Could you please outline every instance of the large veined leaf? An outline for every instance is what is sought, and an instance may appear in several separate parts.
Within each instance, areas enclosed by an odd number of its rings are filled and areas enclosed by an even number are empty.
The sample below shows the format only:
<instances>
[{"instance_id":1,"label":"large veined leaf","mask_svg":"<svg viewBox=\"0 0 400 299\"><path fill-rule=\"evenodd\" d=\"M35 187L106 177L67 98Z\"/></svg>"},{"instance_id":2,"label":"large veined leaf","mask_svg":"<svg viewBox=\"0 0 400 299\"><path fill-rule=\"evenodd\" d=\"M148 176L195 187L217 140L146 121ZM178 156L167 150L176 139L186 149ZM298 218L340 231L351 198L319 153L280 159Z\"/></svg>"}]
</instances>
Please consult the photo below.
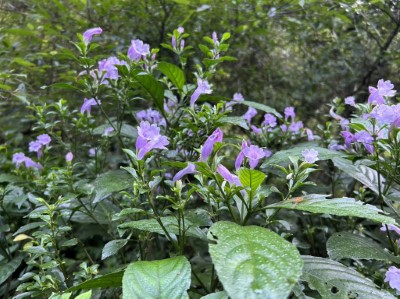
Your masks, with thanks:
<instances>
[{"instance_id":1,"label":"large veined leaf","mask_svg":"<svg viewBox=\"0 0 400 299\"><path fill-rule=\"evenodd\" d=\"M374 298L385 299L394 299L395 297L383 290L381 290L371 281L353 269L345 266L338 262L328 259L310 256L303 256L304 264L303 274L301 279L308 282L310 288L317 290L323 299L347 299L351 298L364 299L370 299Z\"/></svg>"},{"instance_id":2,"label":"large veined leaf","mask_svg":"<svg viewBox=\"0 0 400 299\"><path fill-rule=\"evenodd\" d=\"M341 152L331 150L317 146L313 143L305 143L299 145L294 148L279 151L274 154L268 159L263 163L261 167L266 167L270 165L277 164L290 163L289 156L296 156L301 157L302 150L309 149L313 149L318 151L318 160L325 160L332 159L338 157L343 157L346 155Z\"/></svg>"},{"instance_id":3,"label":"large veined leaf","mask_svg":"<svg viewBox=\"0 0 400 299\"><path fill-rule=\"evenodd\" d=\"M240 181L244 187L250 187L251 191L250 197L251 199L254 195L256 191L265 179L267 176L263 173L257 170L244 168L240 168L238 172L238 176Z\"/></svg>"},{"instance_id":4,"label":"large veined leaf","mask_svg":"<svg viewBox=\"0 0 400 299\"><path fill-rule=\"evenodd\" d=\"M142 220L128 222L120 225L119 226L120 229L128 229L126 228L135 229L156 233L164 235L165 233L164 231L156 219L144 219ZM202 230L197 226L195 226L192 222L185 218L185 227L187 230L185 235L198 238L205 240L207 239L207 237L203 230ZM178 222L176 218L171 216L165 217L159 217L168 232L174 234L178 235L179 233Z\"/></svg>"},{"instance_id":5,"label":"large veined leaf","mask_svg":"<svg viewBox=\"0 0 400 299\"><path fill-rule=\"evenodd\" d=\"M172 83L173 84L180 90L182 89L186 81L184 72L178 67L176 65L166 62L158 62L157 67Z\"/></svg>"},{"instance_id":6,"label":"large veined leaf","mask_svg":"<svg viewBox=\"0 0 400 299\"><path fill-rule=\"evenodd\" d=\"M219 279L223 285L225 290L232 299L273 298L286 298L290 293L292 288L300 277L303 263L296 247L275 233L264 228L256 226L247 226L243 227L231 222L220 221L214 224L209 230L208 237L210 239L209 250Z\"/></svg>"},{"instance_id":7,"label":"large veined leaf","mask_svg":"<svg viewBox=\"0 0 400 299\"><path fill-rule=\"evenodd\" d=\"M366 204L360 201L357 201L353 198L345 198L347 197L340 198L326 199L327 195L312 194L301 197L297 197L289 200L283 201L267 206L267 208L280 208L298 210L314 213L330 214L340 216L350 216L370 219L380 223L395 224L395 220L389 216L385 216L383 211L372 205Z\"/></svg>"},{"instance_id":8,"label":"large veined leaf","mask_svg":"<svg viewBox=\"0 0 400 299\"><path fill-rule=\"evenodd\" d=\"M258 110L264 111L264 112L273 114L278 117L282 117L282 115L273 108L263 104L255 102L249 101L241 101L240 103L250 107L252 107Z\"/></svg>"},{"instance_id":9,"label":"large veined leaf","mask_svg":"<svg viewBox=\"0 0 400 299\"><path fill-rule=\"evenodd\" d=\"M22 263L23 257L24 256L19 256L10 261L5 260L1 262L0 263L0 285L10 277L16 270L20 265Z\"/></svg>"},{"instance_id":10,"label":"large veined leaf","mask_svg":"<svg viewBox=\"0 0 400 299\"><path fill-rule=\"evenodd\" d=\"M345 173L349 175L376 193L379 193L378 186L378 175L376 171L364 165L354 165L351 161L341 158L334 158L333 161L334 165ZM381 178L383 183L383 178Z\"/></svg>"},{"instance_id":11,"label":"large veined leaf","mask_svg":"<svg viewBox=\"0 0 400 299\"><path fill-rule=\"evenodd\" d=\"M124 271L120 271L111 273L95 278L86 281L78 285L72 287L66 290L67 291L71 292L79 290L83 290L99 288L117 287L121 287Z\"/></svg>"},{"instance_id":12,"label":"large veined leaf","mask_svg":"<svg viewBox=\"0 0 400 299\"><path fill-rule=\"evenodd\" d=\"M243 117L227 116L220 118L219 121L221 123L226 123L231 124L242 127L243 129L248 130L249 130L248 124L247 123Z\"/></svg>"},{"instance_id":13,"label":"large veined leaf","mask_svg":"<svg viewBox=\"0 0 400 299\"><path fill-rule=\"evenodd\" d=\"M158 81L151 75L145 74L138 74L133 76L135 80L135 81L141 88L154 102L154 103L161 112L164 112L164 89L162 84Z\"/></svg>"},{"instance_id":14,"label":"large veined leaf","mask_svg":"<svg viewBox=\"0 0 400 299\"><path fill-rule=\"evenodd\" d=\"M359 259L364 259L385 260L400 263L400 258L397 257L384 250L382 246L369 238L358 235L348 232L340 232L332 235L327 242L327 251L330 258L334 259L338 259L349 258L358 260Z\"/></svg>"},{"instance_id":15,"label":"large veined leaf","mask_svg":"<svg viewBox=\"0 0 400 299\"><path fill-rule=\"evenodd\" d=\"M96 203L104 199L113 193L121 191L129 188L132 184L132 179L130 175L126 171L118 170L113 170L115 171L110 171L103 174L98 177L93 183L96 194L93 203Z\"/></svg>"},{"instance_id":16,"label":"large veined leaf","mask_svg":"<svg viewBox=\"0 0 400 299\"><path fill-rule=\"evenodd\" d=\"M179 256L177 257L155 261L142 261L131 263L127 268L123 277L123 299L161 298L175 299L188 298L187 291L189 289L191 281L191 267L189 261L183 256Z\"/></svg>"}]
</instances>

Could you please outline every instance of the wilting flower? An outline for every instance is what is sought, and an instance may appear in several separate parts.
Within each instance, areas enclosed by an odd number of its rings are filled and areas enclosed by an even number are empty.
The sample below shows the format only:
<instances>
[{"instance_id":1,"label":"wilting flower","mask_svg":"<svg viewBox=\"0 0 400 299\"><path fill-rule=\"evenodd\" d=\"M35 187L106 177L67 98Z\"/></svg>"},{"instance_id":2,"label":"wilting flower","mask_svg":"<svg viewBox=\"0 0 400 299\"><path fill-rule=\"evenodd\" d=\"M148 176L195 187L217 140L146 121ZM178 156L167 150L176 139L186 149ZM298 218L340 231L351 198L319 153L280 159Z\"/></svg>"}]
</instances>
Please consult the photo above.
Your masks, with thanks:
<instances>
[{"instance_id":1,"label":"wilting flower","mask_svg":"<svg viewBox=\"0 0 400 299\"><path fill-rule=\"evenodd\" d=\"M66 162L71 162L73 160L73 156L72 152L68 152L65 157Z\"/></svg>"},{"instance_id":2,"label":"wilting flower","mask_svg":"<svg viewBox=\"0 0 400 299\"><path fill-rule=\"evenodd\" d=\"M208 82L207 80L203 80L199 78L197 81L197 87L193 93L190 100L190 104L192 107L201 94L211 94L212 92L211 86Z\"/></svg>"},{"instance_id":3,"label":"wilting flower","mask_svg":"<svg viewBox=\"0 0 400 299\"><path fill-rule=\"evenodd\" d=\"M319 160L318 158L318 154L319 154L317 150L313 149L306 149L301 152L301 153L303 157L305 162L309 163L313 163Z\"/></svg>"},{"instance_id":4,"label":"wilting flower","mask_svg":"<svg viewBox=\"0 0 400 299\"><path fill-rule=\"evenodd\" d=\"M26 157L24 153L16 153L14 154L13 155L12 162L18 167L24 162Z\"/></svg>"},{"instance_id":5,"label":"wilting flower","mask_svg":"<svg viewBox=\"0 0 400 299\"><path fill-rule=\"evenodd\" d=\"M242 185L238 177L238 176L232 174L227 168L220 164L217 169L217 172L227 181L232 185L242 186Z\"/></svg>"},{"instance_id":6,"label":"wilting flower","mask_svg":"<svg viewBox=\"0 0 400 299\"><path fill-rule=\"evenodd\" d=\"M83 34L83 38L86 45L89 44L92 39L93 35L98 35L102 33L102 29L99 27L95 28L93 28L86 30Z\"/></svg>"},{"instance_id":7,"label":"wilting flower","mask_svg":"<svg viewBox=\"0 0 400 299\"><path fill-rule=\"evenodd\" d=\"M147 55L150 54L150 47L148 44L144 44L143 41L139 40L140 39L136 39L131 41L131 46L129 47L127 56L133 61L137 61L141 59L142 57Z\"/></svg>"},{"instance_id":8,"label":"wilting flower","mask_svg":"<svg viewBox=\"0 0 400 299\"><path fill-rule=\"evenodd\" d=\"M391 288L395 289L400 292L400 269L394 266L391 266L386 273L384 282L388 282Z\"/></svg>"},{"instance_id":9,"label":"wilting flower","mask_svg":"<svg viewBox=\"0 0 400 299\"><path fill-rule=\"evenodd\" d=\"M221 129L219 128L217 128L207 139L204 144L201 153L201 161L206 161L207 159L211 154L213 150L214 144L217 142L222 142L223 138L223 133Z\"/></svg>"},{"instance_id":10,"label":"wilting flower","mask_svg":"<svg viewBox=\"0 0 400 299\"><path fill-rule=\"evenodd\" d=\"M273 115L268 113L264 115L264 122L263 120L262 125L271 127L272 128L277 126L277 118Z\"/></svg>"},{"instance_id":11,"label":"wilting flower","mask_svg":"<svg viewBox=\"0 0 400 299\"><path fill-rule=\"evenodd\" d=\"M84 98L84 102L82 106L81 107L80 111L83 115L87 111L89 115L91 112L91 106L95 106L102 103L98 99L97 101L93 98L90 99Z\"/></svg>"},{"instance_id":12,"label":"wilting flower","mask_svg":"<svg viewBox=\"0 0 400 299\"><path fill-rule=\"evenodd\" d=\"M243 116L243 117L247 122L249 124L251 123L251 119L257 115L257 110L255 108L251 107L249 107L247 111Z\"/></svg>"},{"instance_id":13,"label":"wilting flower","mask_svg":"<svg viewBox=\"0 0 400 299\"><path fill-rule=\"evenodd\" d=\"M397 90L393 90L394 86L391 82L390 80L385 81L382 79L378 81L378 83L377 88L373 87L370 86L369 89L370 95L368 99L368 103L375 105L380 104L384 104L385 100L384 101L384 96L388 97L392 97L395 95L396 91Z\"/></svg>"},{"instance_id":14,"label":"wilting flower","mask_svg":"<svg viewBox=\"0 0 400 299\"><path fill-rule=\"evenodd\" d=\"M356 105L355 101L355 97L354 96L351 96L347 97L344 99L345 103L346 104L354 107Z\"/></svg>"},{"instance_id":15,"label":"wilting flower","mask_svg":"<svg viewBox=\"0 0 400 299\"><path fill-rule=\"evenodd\" d=\"M174 177L173 178L173 182L177 182L176 181L181 179L184 176L188 174L193 174L198 172L195 169L195 165L191 163L189 163L187 167L183 169L176 173Z\"/></svg>"},{"instance_id":16,"label":"wilting flower","mask_svg":"<svg viewBox=\"0 0 400 299\"><path fill-rule=\"evenodd\" d=\"M294 107L290 106L288 107L286 107L284 111L285 119L286 120L290 119L288 118L291 117L293 121L295 118L295 114Z\"/></svg>"},{"instance_id":17,"label":"wilting flower","mask_svg":"<svg viewBox=\"0 0 400 299\"><path fill-rule=\"evenodd\" d=\"M138 137L136 141L136 149L138 152L138 158L141 159L149 152L153 149L167 149L165 146L169 144L168 137L160 135L160 128L155 124L150 125L150 123L146 121L142 121L139 127L137 127L138 131Z\"/></svg>"},{"instance_id":18,"label":"wilting flower","mask_svg":"<svg viewBox=\"0 0 400 299\"><path fill-rule=\"evenodd\" d=\"M248 160L250 165L250 168L253 169L258 165L260 159L264 158L266 155L264 151L264 150L259 147L254 145L250 145L250 146L243 149L244 156L247 157Z\"/></svg>"}]
</instances>

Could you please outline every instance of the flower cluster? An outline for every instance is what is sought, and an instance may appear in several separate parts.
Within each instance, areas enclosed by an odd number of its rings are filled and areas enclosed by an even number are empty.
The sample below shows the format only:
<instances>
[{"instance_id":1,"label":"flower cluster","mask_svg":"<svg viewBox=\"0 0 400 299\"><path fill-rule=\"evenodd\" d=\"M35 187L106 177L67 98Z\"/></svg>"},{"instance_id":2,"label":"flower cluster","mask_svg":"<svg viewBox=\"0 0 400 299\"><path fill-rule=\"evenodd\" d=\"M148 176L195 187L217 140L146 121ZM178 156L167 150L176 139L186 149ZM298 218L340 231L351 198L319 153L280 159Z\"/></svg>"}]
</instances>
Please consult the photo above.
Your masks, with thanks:
<instances>
[{"instance_id":1,"label":"flower cluster","mask_svg":"<svg viewBox=\"0 0 400 299\"><path fill-rule=\"evenodd\" d=\"M154 149L167 149L166 147L169 143L168 138L160 134L160 128L155 124L151 124L147 121L142 121L139 127L137 127L138 133L138 137L136 141L136 147L138 159L143 159L145 155L149 152Z\"/></svg>"},{"instance_id":2,"label":"flower cluster","mask_svg":"<svg viewBox=\"0 0 400 299\"><path fill-rule=\"evenodd\" d=\"M146 110L142 110L137 113L136 116L139 121L147 121L152 124L157 124L157 125L166 127L166 122L165 118L161 115L161 113L156 110L150 108Z\"/></svg>"},{"instance_id":3,"label":"flower cluster","mask_svg":"<svg viewBox=\"0 0 400 299\"><path fill-rule=\"evenodd\" d=\"M29 152L37 152L38 159L39 158L40 158L43 152L43 147L47 146L51 141L51 137L47 134L41 134L43 135L39 135L36 140L29 143Z\"/></svg>"}]
</instances>

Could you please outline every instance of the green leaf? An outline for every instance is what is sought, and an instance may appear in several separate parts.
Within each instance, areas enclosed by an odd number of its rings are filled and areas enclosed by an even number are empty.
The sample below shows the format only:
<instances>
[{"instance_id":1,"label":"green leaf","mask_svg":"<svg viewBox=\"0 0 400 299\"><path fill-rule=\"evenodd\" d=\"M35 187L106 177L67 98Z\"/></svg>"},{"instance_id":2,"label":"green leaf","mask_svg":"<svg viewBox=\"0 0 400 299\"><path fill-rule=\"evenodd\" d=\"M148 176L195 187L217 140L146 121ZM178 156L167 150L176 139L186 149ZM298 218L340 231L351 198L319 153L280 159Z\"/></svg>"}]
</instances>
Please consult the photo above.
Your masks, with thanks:
<instances>
[{"instance_id":1,"label":"green leaf","mask_svg":"<svg viewBox=\"0 0 400 299\"><path fill-rule=\"evenodd\" d=\"M300 157L303 150L311 148L318 151L318 156L319 160L326 160L335 158L340 157L344 157L345 155L344 153L327 149L322 147L314 146L314 143L303 143L305 144L298 145L294 148L279 151L274 154L261 165L261 168L267 167L276 164L287 164L289 161L289 157Z\"/></svg>"},{"instance_id":2,"label":"green leaf","mask_svg":"<svg viewBox=\"0 0 400 299\"><path fill-rule=\"evenodd\" d=\"M92 293L91 289L90 291L84 293L79 295L80 296L75 297L75 299L90 299L92 294Z\"/></svg>"},{"instance_id":3,"label":"green leaf","mask_svg":"<svg viewBox=\"0 0 400 299\"><path fill-rule=\"evenodd\" d=\"M371 281L353 269L345 266L338 262L328 259L310 256L303 256L304 264L303 274L301 278L303 281L307 281L310 287L318 291L322 298L327 299L347 299L351 298L364 299L378 298L383 299L394 299L395 297L383 290L381 290Z\"/></svg>"},{"instance_id":4,"label":"green leaf","mask_svg":"<svg viewBox=\"0 0 400 299\"><path fill-rule=\"evenodd\" d=\"M240 104L243 104L247 106L255 108L255 109L263 111L269 113L273 114L278 117L281 118L282 116L280 113L275 110L275 109L263 104L255 102L249 101L241 101Z\"/></svg>"},{"instance_id":5,"label":"green leaf","mask_svg":"<svg viewBox=\"0 0 400 299\"><path fill-rule=\"evenodd\" d=\"M303 263L296 247L275 233L264 228L256 226L247 226L243 227L231 222L220 221L214 224L210 229L208 233L208 237L211 242L209 245L210 254L219 278L225 290L232 299L253 298L286 298L290 293L292 288L300 276Z\"/></svg>"},{"instance_id":6,"label":"green leaf","mask_svg":"<svg viewBox=\"0 0 400 299\"><path fill-rule=\"evenodd\" d=\"M80 89L76 87L71 84L67 83L55 83L49 86L45 86L45 88L52 87L52 88L63 89L73 90L80 91Z\"/></svg>"},{"instance_id":7,"label":"green leaf","mask_svg":"<svg viewBox=\"0 0 400 299\"><path fill-rule=\"evenodd\" d=\"M334 165L345 173L352 177L373 191L378 194L379 193L378 186L377 181L378 183L378 175L376 171L364 165L355 165L349 160L341 158L334 158L333 161ZM382 180L383 182L383 177Z\"/></svg>"},{"instance_id":8,"label":"green leaf","mask_svg":"<svg viewBox=\"0 0 400 299\"><path fill-rule=\"evenodd\" d=\"M183 256L179 256L177 257L155 261L142 261L131 263L127 268L123 277L123 299L148 298L156 298L175 299L187 298L187 289L189 289L191 281L191 267L189 261Z\"/></svg>"},{"instance_id":9,"label":"green leaf","mask_svg":"<svg viewBox=\"0 0 400 299\"><path fill-rule=\"evenodd\" d=\"M106 243L102 251L102 255L101 259L103 260L110 256L114 255L122 248L127 244L128 240L124 240L126 239L122 240L113 240Z\"/></svg>"},{"instance_id":10,"label":"green leaf","mask_svg":"<svg viewBox=\"0 0 400 299\"><path fill-rule=\"evenodd\" d=\"M157 66L160 71L181 91L186 81L184 72L178 67L175 65L170 63L164 62L159 62Z\"/></svg>"},{"instance_id":11,"label":"green leaf","mask_svg":"<svg viewBox=\"0 0 400 299\"><path fill-rule=\"evenodd\" d=\"M164 89L162 84L158 81L151 75L145 74L136 74L138 75L133 75L136 83L140 86L143 91L154 101L154 103L159 110L163 113L164 113Z\"/></svg>"},{"instance_id":12,"label":"green leaf","mask_svg":"<svg viewBox=\"0 0 400 299\"><path fill-rule=\"evenodd\" d=\"M263 182L265 180L266 176L265 174L257 170L244 168L240 168L238 172L238 176L240 181L243 185L245 187L250 187L251 191L250 197L251 199L254 195L256 191Z\"/></svg>"},{"instance_id":13,"label":"green leaf","mask_svg":"<svg viewBox=\"0 0 400 299\"><path fill-rule=\"evenodd\" d=\"M226 116L219 119L220 124L221 123L226 124L226 123L231 124L237 126L239 126L246 130L250 130L249 129L247 122L242 118L244 117L234 117L236 116L231 117Z\"/></svg>"},{"instance_id":14,"label":"green leaf","mask_svg":"<svg viewBox=\"0 0 400 299\"><path fill-rule=\"evenodd\" d=\"M394 224L396 223L393 218L383 215L384 212L372 205L366 204L360 201L357 201L353 198L345 198L347 197L340 198L326 199L327 195L311 194L303 197L290 199L267 206L267 208L280 208L298 210L314 213L330 214L332 215L357 217L370 219L381 223Z\"/></svg>"},{"instance_id":15,"label":"green leaf","mask_svg":"<svg viewBox=\"0 0 400 299\"><path fill-rule=\"evenodd\" d=\"M79 290L83 290L99 288L120 287L121 288L124 271L120 271L111 273L92 279L86 281L78 285L72 287L66 290L67 291L71 292Z\"/></svg>"},{"instance_id":16,"label":"green leaf","mask_svg":"<svg viewBox=\"0 0 400 299\"><path fill-rule=\"evenodd\" d=\"M221 292L212 293L202 297L199 299L229 299L228 295L225 291L221 291Z\"/></svg>"},{"instance_id":17,"label":"green leaf","mask_svg":"<svg viewBox=\"0 0 400 299\"><path fill-rule=\"evenodd\" d=\"M24 181L20 178L14 175L3 173L1 174L0 175L0 183L6 183L4 182L11 183L16 183Z\"/></svg>"},{"instance_id":18,"label":"green leaf","mask_svg":"<svg viewBox=\"0 0 400 299\"><path fill-rule=\"evenodd\" d=\"M123 229L134 229L156 233L164 235L166 234L156 219L143 219L143 220L127 222L118 226L118 228ZM187 219L185 219L185 228L187 229L186 234L187 236L199 238L205 240L207 239L207 237L203 230L196 226L190 221ZM159 217L168 232L174 234L179 235L178 221L175 217L170 216L166 217Z\"/></svg>"},{"instance_id":19,"label":"green leaf","mask_svg":"<svg viewBox=\"0 0 400 299\"><path fill-rule=\"evenodd\" d=\"M339 232L333 234L328 240L326 245L328 254L331 259L338 259L349 258L357 260L360 259L366 259L381 260L392 261L396 263L400 263L400 258L393 255L388 252L379 244L368 238L348 232Z\"/></svg>"},{"instance_id":20,"label":"green leaf","mask_svg":"<svg viewBox=\"0 0 400 299\"><path fill-rule=\"evenodd\" d=\"M0 285L8 279L17 269L21 264L23 259L23 256L18 256L8 262L7 260L0 262Z\"/></svg>"},{"instance_id":21,"label":"green leaf","mask_svg":"<svg viewBox=\"0 0 400 299\"><path fill-rule=\"evenodd\" d=\"M132 184L132 179L130 175L126 171L120 170L110 171L105 173L101 175L93 182L94 188L96 191L96 195L92 203L96 203L106 198L112 194L112 193L121 191L129 188Z\"/></svg>"},{"instance_id":22,"label":"green leaf","mask_svg":"<svg viewBox=\"0 0 400 299\"><path fill-rule=\"evenodd\" d=\"M27 67L32 67L36 65L32 63L19 57L15 57L17 58L14 58L12 62L15 63L16 63L22 66Z\"/></svg>"}]
</instances>

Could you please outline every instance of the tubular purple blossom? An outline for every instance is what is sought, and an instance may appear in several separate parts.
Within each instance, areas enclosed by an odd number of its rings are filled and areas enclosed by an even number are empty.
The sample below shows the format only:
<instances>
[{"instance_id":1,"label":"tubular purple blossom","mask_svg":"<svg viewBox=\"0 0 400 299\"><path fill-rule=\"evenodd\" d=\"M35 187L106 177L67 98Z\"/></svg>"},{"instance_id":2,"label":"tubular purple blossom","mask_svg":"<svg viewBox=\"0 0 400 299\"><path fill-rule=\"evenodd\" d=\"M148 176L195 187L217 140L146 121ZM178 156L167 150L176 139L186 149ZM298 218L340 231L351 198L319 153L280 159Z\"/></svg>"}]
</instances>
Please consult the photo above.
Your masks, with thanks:
<instances>
[{"instance_id":1,"label":"tubular purple blossom","mask_svg":"<svg viewBox=\"0 0 400 299\"><path fill-rule=\"evenodd\" d=\"M44 145L48 145L51 141L51 137L47 134L42 134L37 137L37 141L41 144Z\"/></svg>"},{"instance_id":2,"label":"tubular purple blossom","mask_svg":"<svg viewBox=\"0 0 400 299\"><path fill-rule=\"evenodd\" d=\"M266 154L265 154L264 150L259 147L254 145L251 145L242 150L245 156L248 160L250 165L250 168L253 169L258 165L260 159L264 158Z\"/></svg>"},{"instance_id":3,"label":"tubular purple blossom","mask_svg":"<svg viewBox=\"0 0 400 299\"><path fill-rule=\"evenodd\" d=\"M211 86L208 82L207 80L203 80L199 78L197 81L197 87L195 91L193 93L190 100L190 104L192 107L201 94L211 94L212 92Z\"/></svg>"},{"instance_id":4,"label":"tubular purple blossom","mask_svg":"<svg viewBox=\"0 0 400 299\"><path fill-rule=\"evenodd\" d=\"M242 185L238 177L239 176L234 175L225 167L221 164L217 167L217 172L227 181L232 185L242 186Z\"/></svg>"},{"instance_id":5,"label":"tubular purple blossom","mask_svg":"<svg viewBox=\"0 0 400 299\"><path fill-rule=\"evenodd\" d=\"M19 167L21 163L22 164L25 160L25 158L26 158L24 153L18 152L20 153L17 153L13 154L12 162L17 166L15 167Z\"/></svg>"},{"instance_id":6,"label":"tubular purple blossom","mask_svg":"<svg viewBox=\"0 0 400 299\"><path fill-rule=\"evenodd\" d=\"M397 90L393 90L394 86L391 82L390 80L384 81L384 79L380 79L378 82L377 88L373 87L370 86L369 89L370 95L367 102L373 105L384 104L385 102L384 96L385 97L392 97L395 95L396 91Z\"/></svg>"},{"instance_id":7,"label":"tubular purple blossom","mask_svg":"<svg viewBox=\"0 0 400 299\"><path fill-rule=\"evenodd\" d=\"M247 122L249 124L251 123L251 119L257 115L257 110L255 108L251 107L249 107L247 111L243 116L243 117Z\"/></svg>"},{"instance_id":8,"label":"tubular purple blossom","mask_svg":"<svg viewBox=\"0 0 400 299\"><path fill-rule=\"evenodd\" d=\"M86 45L90 43L92 39L93 35L98 35L102 33L102 29L99 27L95 27L97 28L93 28L86 30L83 34L83 38Z\"/></svg>"},{"instance_id":9,"label":"tubular purple blossom","mask_svg":"<svg viewBox=\"0 0 400 299\"><path fill-rule=\"evenodd\" d=\"M240 167L242 163L245 156L243 151L248 147L248 145L246 141L244 140L242 140L242 148L237 157L235 163L235 168L237 171Z\"/></svg>"},{"instance_id":10,"label":"tubular purple blossom","mask_svg":"<svg viewBox=\"0 0 400 299\"><path fill-rule=\"evenodd\" d=\"M194 174L198 172L195 169L195 165L191 163L189 163L187 167L183 169L176 173L172 180L174 182L181 179L184 176L188 174Z\"/></svg>"},{"instance_id":11,"label":"tubular purple blossom","mask_svg":"<svg viewBox=\"0 0 400 299\"><path fill-rule=\"evenodd\" d=\"M34 162L33 160L28 157L25 157L24 161L25 165L26 168L30 168L43 169L42 165L39 163Z\"/></svg>"},{"instance_id":12,"label":"tubular purple blossom","mask_svg":"<svg viewBox=\"0 0 400 299\"><path fill-rule=\"evenodd\" d=\"M346 97L345 100L344 98L345 104L355 107L356 105L355 101L355 97L353 96L348 96L350 97Z\"/></svg>"},{"instance_id":13,"label":"tubular purple blossom","mask_svg":"<svg viewBox=\"0 0 400 299\"><path fill-rule=\"evenodd\" d=\"M137 61L149 54L150 54L150 47L148 44L144 44L143 41L139 40L140 39L136 39L131 41L131 46L129 47L127 55L129 59L130 59L133 61Z\"/></svg>"},{"instance_id":14,"label":"tubular purple blossom","mask_svg":"<svg viewBox=\"0 0 400 299\"><path fill-rule=\"evenodd\" d=\"M391 288L395 289L400 292L400 269L394 266L391 266L386 273L384 282L388 282Z\"/></svg>"},{"instance_id":15,"label":"tubular purple blossom","mask_svg":"<svg viewBox=\"0 0 400 299\"><path fill-rule=\"evenodd\" d=\"M91 106L95 106L99 104L97 103L101 104L100 100L97 101L93 98L90 99L84 98L84 102L82 106L81 105L80 113L83 114L86 112L89 114L91 113Z\"/></svg>"},{"instance_id":16,"label":"tubular purple blossom","mask_svg":"<svg viewBox=\"0 0 400 299\"><path fill-rule=\"evenodd\" d=\"M223 133L221 129L219 128L217 128L207 139L203 146L201 153L201 161L206 161L211 154L213 150L214 144L217 142L222 142L223 138Z\"/></svg>"},{"instance_id":17,"label":"tubular purple blossom","mask_svg":"<svg viewBox=\"0 0 400 299\"><path fill-rule=\"evenodd\" d=\"M146 121L142 121L138 129L138 137L136 141L136 149L138 153L138 158L141 159L149 152L154 149L168 149L165 147L169 144L168 137L160 135L160 128L155 124L150 125L150 123Z\"/></svg>"},{"instance_id":18,"label":"tubular purple blossom","mask_svg":"<svg viewBox=\"0 0 400 299\"><path fill-rule=\"evenodd\" d=\"M294 107L290 106L288 107L286 107L284 111L285 119L286 120L290 119L288 118L290 117L292 118L292 122L295 118L295 114Z\"/></svg>"},{"instance_id":19,"label":"tubular purple blossom","mask_svg":"<svg viewBox=\"0 0 400 299\"><path fill-rule=\"evenodd\" d=\"M271 127L272 128L277 126L277 119L274 115L270 114L269 115L268 113L264 115L264 122L263 120L262 125Z\"/></svg>"}]
</instances>

